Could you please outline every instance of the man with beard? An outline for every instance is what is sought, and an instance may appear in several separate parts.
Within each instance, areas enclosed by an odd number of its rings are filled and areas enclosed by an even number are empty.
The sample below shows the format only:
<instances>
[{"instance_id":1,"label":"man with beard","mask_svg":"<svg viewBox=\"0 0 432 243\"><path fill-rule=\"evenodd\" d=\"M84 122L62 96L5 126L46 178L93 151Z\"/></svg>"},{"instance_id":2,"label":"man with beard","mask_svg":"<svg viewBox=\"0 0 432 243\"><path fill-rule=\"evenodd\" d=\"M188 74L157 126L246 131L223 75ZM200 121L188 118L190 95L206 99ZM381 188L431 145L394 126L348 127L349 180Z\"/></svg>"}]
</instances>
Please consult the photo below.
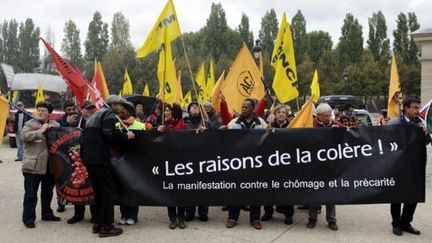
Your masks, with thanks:
<instances>
[{"instance_id":1,"label":"man with beard","mask_svg":"<svg viewBox=\"0 0 432 243\"><path fill-rule=\"evenodd\" d=\"M90 180L93 186L95 195L95 215L94 220L93 233L98 233L100 238L105 237L116 236L122 234L122 229L114 227L114 179L110 159L110 148L116 143L121 143L134 138L134 134L130 131L126 133L120 131L114 126L118 120L116 116L122 109L122 104L127 102L124 98L114 95L107 97L107 103L109 107L102 108L95 113L87 120L85 128L83 132L83 137L84 143L82 147L83 161L87 168Z\"/></svg>"}]
</instances>

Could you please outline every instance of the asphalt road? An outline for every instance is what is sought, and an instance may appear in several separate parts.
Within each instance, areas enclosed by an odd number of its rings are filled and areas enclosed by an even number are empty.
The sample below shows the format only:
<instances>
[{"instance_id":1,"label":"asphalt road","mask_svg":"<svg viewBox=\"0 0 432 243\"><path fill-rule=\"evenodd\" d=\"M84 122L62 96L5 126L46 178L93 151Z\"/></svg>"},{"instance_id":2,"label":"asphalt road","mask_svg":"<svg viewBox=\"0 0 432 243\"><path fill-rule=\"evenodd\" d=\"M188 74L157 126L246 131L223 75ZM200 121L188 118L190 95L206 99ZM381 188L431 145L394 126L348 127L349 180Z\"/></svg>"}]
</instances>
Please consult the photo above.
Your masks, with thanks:
<instances>
[{"instance_id":1,"label":"asphalt road","mask_svg":"<svg viewBox=\"0 0 432 243\"><path fill-rule=\"evenodd\" d=\"M320 214L316 229L306 229L307 217L307 211L295 209L294 224L289 226L283 224L284 217L276 212L274 219L268 222L263 222L263 230L254 230L248 223L248 214L244 212L241 213L239 225L232 229L225 228L227 213L222 211L220 207L210 207L209 221L204 223L196 220L187 224L187 228L183 230L178 229L174 230L169 229L167 211L166 207L140 207L139 222L133 226L124 226L123 236L101 239L91 233L90 215L87 210L85 221L70 226L65 221L73 215L73 207L68 205L65 213L55 213L63 219L59 222L50 222L40 221L40 204L38 203L37 212L36 229L26 229L21 222L23 191L23 177L20 170L21 162L14 162L16 150L9 148L6 140L0 148L0 158L3 162L0 166L0 243L22 242L148 242L247 242L369 242L432 242L432 207L431 184L432 166L428 163L426 183L428 188L426 192L426 202L418 205L412 225L423 233L419 236L405 234L399 237L392 234L390 208L389 204L355 205L336 206L339 230L335 232L330 230L326 226L324 213ZM116 206L115 217L118 223L119 217L119 210ZM432 161L430 152L427 160ZM53 200L53 208L56 209L56 204ZM429 146L428 151L432 151Z\"/></svg>"}]
</instances>

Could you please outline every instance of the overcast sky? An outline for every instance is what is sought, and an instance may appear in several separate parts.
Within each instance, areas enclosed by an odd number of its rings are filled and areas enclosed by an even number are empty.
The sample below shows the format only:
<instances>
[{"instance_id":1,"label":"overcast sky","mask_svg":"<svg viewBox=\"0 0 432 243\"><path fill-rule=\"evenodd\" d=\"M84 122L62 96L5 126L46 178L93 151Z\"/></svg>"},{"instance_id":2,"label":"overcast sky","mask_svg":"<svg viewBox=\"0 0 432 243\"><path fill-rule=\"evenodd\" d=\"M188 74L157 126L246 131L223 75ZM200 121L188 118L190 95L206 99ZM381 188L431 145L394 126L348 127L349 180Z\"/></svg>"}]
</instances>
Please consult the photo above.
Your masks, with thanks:
<instances>
[{"instance_id":1,"label":"overcast sky","mask_svg":"<svg viewBox=\"0 0 432 243\"><path fill-rule=\"evenodd\" d=\"M422 29L432 27L432 0L310 0L293 1L283 0L174 0L180 26L182 32L196 31L204 26L209 15L212 2L221 3L226 13L228 25L232 28L237 28L240 22L242 11L248 15L250 22L250 27L256 39L260 28L261 19L268 9L275 8L279 22L283 12L286 12L288 20L300 9L305 17L307 24L307 31L320 30L329 32L335 45L338 41L345 13L352 13L359 21L363 27L363 37L366 42L368 34L368 18L375 12L381 9L386 18L388 29L388 36L392 38L392 32L396 26L396 18L399 13L415 12L417 16ZM163 0L60 0L0 0L0 21L16 18L19 23L29 17L32 18L36 25L41 28L41 35L45 37L49 25L53 29L55 37L55 48L59 50L63 36L63 27L66 20L71 19L78 25L81 36L81 43L85 40L89 24L95 11L101 12L103 21L110 24L114 13L120 11L129 19L132 44L137 48L142 44L167 1Z\"/></svg>"}]
</instances>

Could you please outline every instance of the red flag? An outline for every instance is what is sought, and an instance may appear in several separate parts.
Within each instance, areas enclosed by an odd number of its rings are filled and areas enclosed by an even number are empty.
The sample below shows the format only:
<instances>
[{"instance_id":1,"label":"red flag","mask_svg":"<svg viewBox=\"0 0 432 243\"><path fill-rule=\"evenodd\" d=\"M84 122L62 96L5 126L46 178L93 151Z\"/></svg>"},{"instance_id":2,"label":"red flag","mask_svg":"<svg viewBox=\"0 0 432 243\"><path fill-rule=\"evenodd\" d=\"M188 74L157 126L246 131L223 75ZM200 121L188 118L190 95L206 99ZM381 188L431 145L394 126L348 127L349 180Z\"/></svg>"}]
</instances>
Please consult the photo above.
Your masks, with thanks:
<instances>
[{"instance_id":1,"label":"red flag","mask_svg":"<svg viewBox=\"0 0 432 243\"><path fill-rule=\"evenodd\" d=\"M69 64L51 47L49 43L48 43L42 38L40 38L46 47L50 54L52 59L55 64L58 71L65 81L78 101L78 106L83 105L87 91L87 83L85 79Z\"/></svg>"},{"instance_id":2,"label":"red flag","mask_svg":"<svg viewBox=\"0 0 432 243\"><path fill-rule=\"evenodd\" d=\"M104 106L103 95L102 91L101 76L99 66L97 61L95 61L94 75L91 83L92 89L89 89L90 100L94 103L97 109L99 109Z\"/></svg>"}]
</instances>

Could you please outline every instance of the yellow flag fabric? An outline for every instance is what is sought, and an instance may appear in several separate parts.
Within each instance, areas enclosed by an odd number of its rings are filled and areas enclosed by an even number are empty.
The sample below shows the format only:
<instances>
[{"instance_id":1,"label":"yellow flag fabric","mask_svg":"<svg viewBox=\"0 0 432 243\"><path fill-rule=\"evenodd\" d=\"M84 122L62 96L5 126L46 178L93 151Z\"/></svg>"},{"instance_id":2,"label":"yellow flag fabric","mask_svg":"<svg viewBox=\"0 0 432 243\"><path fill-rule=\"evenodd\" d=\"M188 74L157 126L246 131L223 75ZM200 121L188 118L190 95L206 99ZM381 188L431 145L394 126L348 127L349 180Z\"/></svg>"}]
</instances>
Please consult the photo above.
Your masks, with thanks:
<instances>
[{"instance_id":1,"label":"yellow flag fabric","mask_svg":"<svg viewBox=\"0 0 432 243\"><path fill-rule=\"evenodd\" d=\"M150 96L150 93L149 88L147 82L144 87L143 94L143 96Z\"/></svg>"},{"instance_id":2,"label":"yellow flag fabric","mask_svg":"<svg viewBox=\"0 0 432 243\"><path fill-rule=\"evenodd\" d=\"M104 99L108 97L110 95L109 92L106 81L104 75L101 65L101 64L98 60L97 65L98 73L99 77L101 92L101 97Z\"/></svg>"},{"instance_id":3,"label":"yellow flag fabric","mask_svg":"<svg viewBox=\"0 0 432 243\"><path fill-rule=\"evenodd\" d=\"M17 99L19 91L13 91L12 94L12 102L15 103L17 102Z\"/></svg>"},{"instance_id":4,"label":"yellow flag fabric","mask_svg":"<svg viewBox=\"0 0 432 243\"><path fill-rule=\"evenodd\" d=\"M172 104L174 101L176 82L177 78L176 77L176 73L173 61L172 54L171 46L170 42L166 42L163 46L159 55L159 59L158 70L157 76L159 81L159 87L160 92L159 95L162 100L167 103Z\"/></svg>"},{"instance_id":5,"label":"yellow flag fabric","mask_svg":"<svg viewBox=\"0 0 432 243\"><path fill-rule=\"evenodd\" d=\"M279 52L279 48L281 48L284 40L284 36L286 32L288 24L287 25L286 15L284 12L281 20L279 29L277 37L275 43L274 48L272 52L271 60L271 64L276 70L276 65L280 51Z\"/></svg>"},{"instance_id":6,"label":"yellow flag fabric","mask_svg":"<svg viewBox=\"0 0 432 243\"><path fill-rule=\"evenodd\" d=\"M124 80L123 87L121 93L123 95L133 94L133 88L131 80L126 68L124 76Z\"/></svg>"},{"instance_id":7,"label":"yellow flag fabric","mask_svg":"<svg viewBox=\"0 0 432 243\"><path fill-rule=\"evenodd\" d=\"M38 89L35 100L35 105L40 102L46 101L45 100L45 99L43 91L42 85L40 85L39 84Z\"/></svg>"},{"instance_id":8,"label":"yellow flag fabric","mask_svg":"<svg viewBox=\"0 0 432 243\"><path fill-rule=\"evenodd\" d=\"M313 101L316 102L317 102L320 96L320 88L319 84L318 71L315 69L314 75L312 81L310 88L311 90L311 96L313 97Z\"/></svg>"},{"instance_id":9,"label":"yellow flag fabric","mask_svg":"<svg viewBox=\"0 0 432 243\"><path fill-rule=\"evenodd\" d=\"M245 98L249 98L261 100L265 94L265 88L262 79L262 75L245 43L243 45L236 57L224 82L221 88L222 93L226 98L228 108L231 113L235 112L240 113L242 104Z\"/></svg>"},{"instance_id":10,"label":"yellow flag fabric","mask_svg":"<svg viewBox=\"0 0 432 243\"><path fill-rule=\"evenodd\" d=\"M286 25L286 28L281 28L278 32L285 30L285 33L283 33L283 42L275 44L274 54L276 50L276 55L272 59L272 63L275 68L275 73L272 86L274 90L276 95L281 103L285 103L289 101L298 97L299 93L297 89L294 84L297 80L297 74L293 42L289 23L287 21L286 24L281 23L281 27ZM283 17L282 22L285 21ZM277 43L279 40L277 38ZM278 35L279 38L279 32Z\"/></svg>"},{"instance_id":11,"label":"yellow flag fabric","mask_svg":"<svg viewBox=\"0 0 432 243\"><path fill-rule=\"evenodd\" d=\"M301 110L297 113L294 119L289 123L288 128L312 128L313 126L313 97L311 97L304 105Z\"/></svg>"},{"instance_id":12,"label":"yellow flag fabric","mask_svg":"<svg viewBox=\"0 0 432 243\"><path fill-rule=\"evenodd\" d=\"M202 63L195 79L198 85L198 102L199 104L203 104L206 100L207 95L207 91L205 78L205 74L204 63Z\"/></svg>"},{"instance_id":13,"label":"yellow flag fabric","mask_svg":"<svg viewBox=\"0 0 432 243\"><path fill-rule=\"evenodd\" d=\"M397 117L400 115L400 105L399 105L401 102L400 98L401 96L401 92L399 78L397 67L396 59L394 54L392 54L392 60L390 74L389 94L388 97L388 115L389 119Z\"/></svg>"},{"instance_id":14,"label":"yellow flag fabric","mask_svg":"<svg viewBox=\"0 0 432 243\"><path fill-rule=\"evenodd\" d=\"M212 92L215 86L215 73L214 68L215 70L214 63L213 59L210 60L210 65L208 75L206 87L206 92L207 98L206 96L206 101L210 100L212 97Z\"/></svg>"},{"instance_id":15,"label":"yellow flag fabric","mask_svg":"<svg viewBox=\"0 0 432 243\"><path fill-rule=\"evenodd\" d=\"M162 43L171 42L177 38L181 34L180 29L175 9L172 0L169 0L165 6L156 22L144 43L141 48L137 51L137 57L142 58L161 47Z\"/></svg>"},{"instance_id":16,"label":"yellow flag fabric","mask_svg":"<svg viewBox=\"0 0 432 243\"><path fill-rule=\"evenodd\" d=\"M2 143L3 139L4 132L8 115L9 111L9 101L4 98L6 97L0 96L0 144Z\"/></svg>"},{"instance_id":17,"label":"yellow flag fabric","mask_svg":"<svg viewBox=\"0 0 432 243\"><path fill-rule=\"evenodd\" d=\"M183 103L182 101L183 107L184 107L191 103L192 102L192 98L191 91L188 91L188 94L187 92L183 99Z\"/></svg>"},{"instance_id":18,"label":"yellow flag fabric","mask_svg":"<svg viewBox=\"0 0 432 243\"><path fill-rule=\"evenodd\" d=\"M212 101L214 109L218 112L220 112L220 101L221 103L219 96L220 91L222 86L225 81L225 71L223 71L223 72L216 83L212 91Z\"/></svg>"}]
</instances>

